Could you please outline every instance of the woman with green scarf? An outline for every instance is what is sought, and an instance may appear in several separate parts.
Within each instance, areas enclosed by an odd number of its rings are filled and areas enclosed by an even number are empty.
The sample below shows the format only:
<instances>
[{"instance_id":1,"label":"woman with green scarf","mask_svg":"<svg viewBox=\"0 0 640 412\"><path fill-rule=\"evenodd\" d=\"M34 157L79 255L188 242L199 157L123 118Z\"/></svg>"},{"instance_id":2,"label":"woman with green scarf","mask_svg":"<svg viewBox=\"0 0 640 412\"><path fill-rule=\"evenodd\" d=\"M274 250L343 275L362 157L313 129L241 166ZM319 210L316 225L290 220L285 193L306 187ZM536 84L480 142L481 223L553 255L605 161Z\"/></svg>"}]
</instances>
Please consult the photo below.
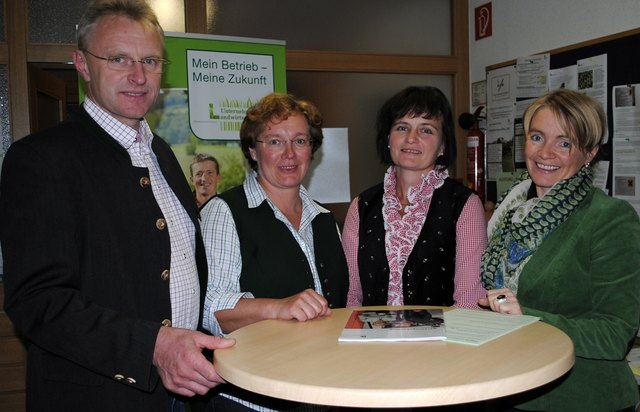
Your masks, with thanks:
<instances>
[{"instance_id":1,"label":"woman with green scarf","mask_svg":"<svg viewBox=\"0 0 640 412\"><path fill-rule=\"evenodd\" d=\"M640 223L637 212L625 201L612 198L593 186L593 167L607 127L606 117L601 105L589 96L560 88L535 100L524 114L526 171L513 185L500 202L488 225L489 244L482 258L482 278L488 293L479 303L501 313L533 315L565 332L573 341L576 359L573 369L557 381L511 399L518 409L541 411L606 411L631 410L638 401L638 386L625 358L636 335L640 321Z\"/></svg>"}]
</instances>

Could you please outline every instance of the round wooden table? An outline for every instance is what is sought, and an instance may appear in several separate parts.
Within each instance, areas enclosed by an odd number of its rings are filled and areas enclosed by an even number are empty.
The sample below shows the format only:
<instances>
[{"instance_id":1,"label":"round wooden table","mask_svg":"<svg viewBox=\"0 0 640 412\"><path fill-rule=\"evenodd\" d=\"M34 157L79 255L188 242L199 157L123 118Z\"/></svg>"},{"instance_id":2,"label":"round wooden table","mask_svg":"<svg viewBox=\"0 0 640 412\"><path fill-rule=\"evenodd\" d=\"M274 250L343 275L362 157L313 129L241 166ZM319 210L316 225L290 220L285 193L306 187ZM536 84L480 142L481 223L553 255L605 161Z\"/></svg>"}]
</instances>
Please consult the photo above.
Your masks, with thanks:
<instances>
[{"instance_id":1,"label":"round wooden table","mask_svg":"<svg viewBox=\"0 0 640 412\"><path fill-rule=\"evenodd\" d=\"M214 361L217 372L230 383L254 392L282 399L316 404L351 407L415 407L459 404L497 398L529 390L559 378L574 365L573 344L567 335L556 328L542 322L537 322L479 346L473 346L441 341L415 342L338 342L338 338L353 308L334 310L331 316L306 322L288 321L262 321L235 331L228 336L237 339L234 348L215 350Z\"/></svg>"}]
</instances>

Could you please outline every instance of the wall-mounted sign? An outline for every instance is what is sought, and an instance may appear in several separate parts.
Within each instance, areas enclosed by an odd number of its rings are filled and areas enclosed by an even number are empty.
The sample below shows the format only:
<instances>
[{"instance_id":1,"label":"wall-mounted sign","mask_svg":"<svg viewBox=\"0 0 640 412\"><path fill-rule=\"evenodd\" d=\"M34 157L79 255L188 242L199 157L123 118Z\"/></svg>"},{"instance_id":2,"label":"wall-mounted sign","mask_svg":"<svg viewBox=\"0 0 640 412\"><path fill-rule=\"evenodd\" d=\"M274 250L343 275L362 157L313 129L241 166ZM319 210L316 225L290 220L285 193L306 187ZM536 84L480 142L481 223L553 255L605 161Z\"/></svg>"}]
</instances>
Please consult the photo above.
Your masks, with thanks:
<instances>
[{"instance_id":1,"label":"wall-mounted sign","mask_svg":"<svg viewBox=\"0 0 640 412\"><path fill-rule=\"evenodd\" d=\"M163 79L163 87L173 89L186 89L188 93L188 108L190 128L197 138L204 140L238 140L238 131L247 109L265 95L273 91L286 92L285 45L283 41L172 33L165 37L166 56L171 62Z\"/></svg>"},{"instance_id":2,"label":"wall-mounted sign","mask_svg":"<svg viewBox=\"0 0 640 412\"><path fill-rule=\"evenodd\" d=\"M475 8L475 37L476 41L484 38L492 36L492 3L490 2Z\"/></svg>"},{"instance_id":3,"label":"wall-mounted sign","mask_svg":"<svg viewBox=\"0 0 640 412\"><path fill-rule=\"evenodd\" d=\"M165 55L171 62L163 76L161 91L154 105L145 117L152 130L170 144L186 176L190 176L190 165L196 154L210 154L218 160L220 168L219 193L242 183L246 172L245 161L239 142L239 129L248 108L269 92L286 92L285 41L183 33L165 33Z\"/></svg>"}]
</instances>

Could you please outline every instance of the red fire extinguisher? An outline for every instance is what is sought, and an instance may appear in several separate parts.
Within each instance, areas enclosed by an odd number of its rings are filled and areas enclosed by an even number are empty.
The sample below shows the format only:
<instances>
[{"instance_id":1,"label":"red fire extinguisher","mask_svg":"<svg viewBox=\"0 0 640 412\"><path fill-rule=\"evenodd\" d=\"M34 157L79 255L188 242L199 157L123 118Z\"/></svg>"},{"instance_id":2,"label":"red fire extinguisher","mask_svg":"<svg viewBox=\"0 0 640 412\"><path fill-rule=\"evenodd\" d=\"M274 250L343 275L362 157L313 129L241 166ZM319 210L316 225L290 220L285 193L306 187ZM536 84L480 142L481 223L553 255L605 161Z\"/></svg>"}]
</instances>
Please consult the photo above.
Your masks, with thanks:
<instances>
[{"instance_id":1,"label":"red fire extinguisher","mask_svg":"<svg viewBox=\"0 0 640 412\"><path fill-rule=\"evenodd\" d=\"M459 122L462 127L469 130L466 137L467 149L467 183L468 187L476 191L483 203L485 200L485 177L484 162L485 136L479 125L480 114L484 106L479 106L472 116L468 113L460 115Z\"/></svg>"}]
</instances>

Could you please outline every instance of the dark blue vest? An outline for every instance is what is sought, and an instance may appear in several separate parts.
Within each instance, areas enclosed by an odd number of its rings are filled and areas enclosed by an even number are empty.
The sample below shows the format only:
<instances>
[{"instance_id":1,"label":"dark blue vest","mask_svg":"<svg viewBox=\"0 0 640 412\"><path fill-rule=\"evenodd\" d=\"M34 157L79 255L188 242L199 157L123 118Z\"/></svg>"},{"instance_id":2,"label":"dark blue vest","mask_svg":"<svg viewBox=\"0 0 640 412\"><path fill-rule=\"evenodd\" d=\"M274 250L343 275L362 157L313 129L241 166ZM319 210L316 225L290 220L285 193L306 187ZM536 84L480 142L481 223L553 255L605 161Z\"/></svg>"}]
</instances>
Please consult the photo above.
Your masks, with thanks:
<instances>
[{"instance_id":1,"label":"dark blue vest","mask_svg":"<svg viewBox=\"0 0 640 412\"><path fill-rule=\"evenodd\" d=\"M453 300L456 252L456 225L458 218L472 191L454 180L447 178L442 186L434 191L425 223L403 270L403 288L404 304L450 306L454 304ZM360 219L359 234L358 265L363 294L363 305L387 305L389 278L389 265L386 254L384 222L382 212L383 185L379 184L363 192L359 198L359 215Z\"/></svg>"}]
</instances>

